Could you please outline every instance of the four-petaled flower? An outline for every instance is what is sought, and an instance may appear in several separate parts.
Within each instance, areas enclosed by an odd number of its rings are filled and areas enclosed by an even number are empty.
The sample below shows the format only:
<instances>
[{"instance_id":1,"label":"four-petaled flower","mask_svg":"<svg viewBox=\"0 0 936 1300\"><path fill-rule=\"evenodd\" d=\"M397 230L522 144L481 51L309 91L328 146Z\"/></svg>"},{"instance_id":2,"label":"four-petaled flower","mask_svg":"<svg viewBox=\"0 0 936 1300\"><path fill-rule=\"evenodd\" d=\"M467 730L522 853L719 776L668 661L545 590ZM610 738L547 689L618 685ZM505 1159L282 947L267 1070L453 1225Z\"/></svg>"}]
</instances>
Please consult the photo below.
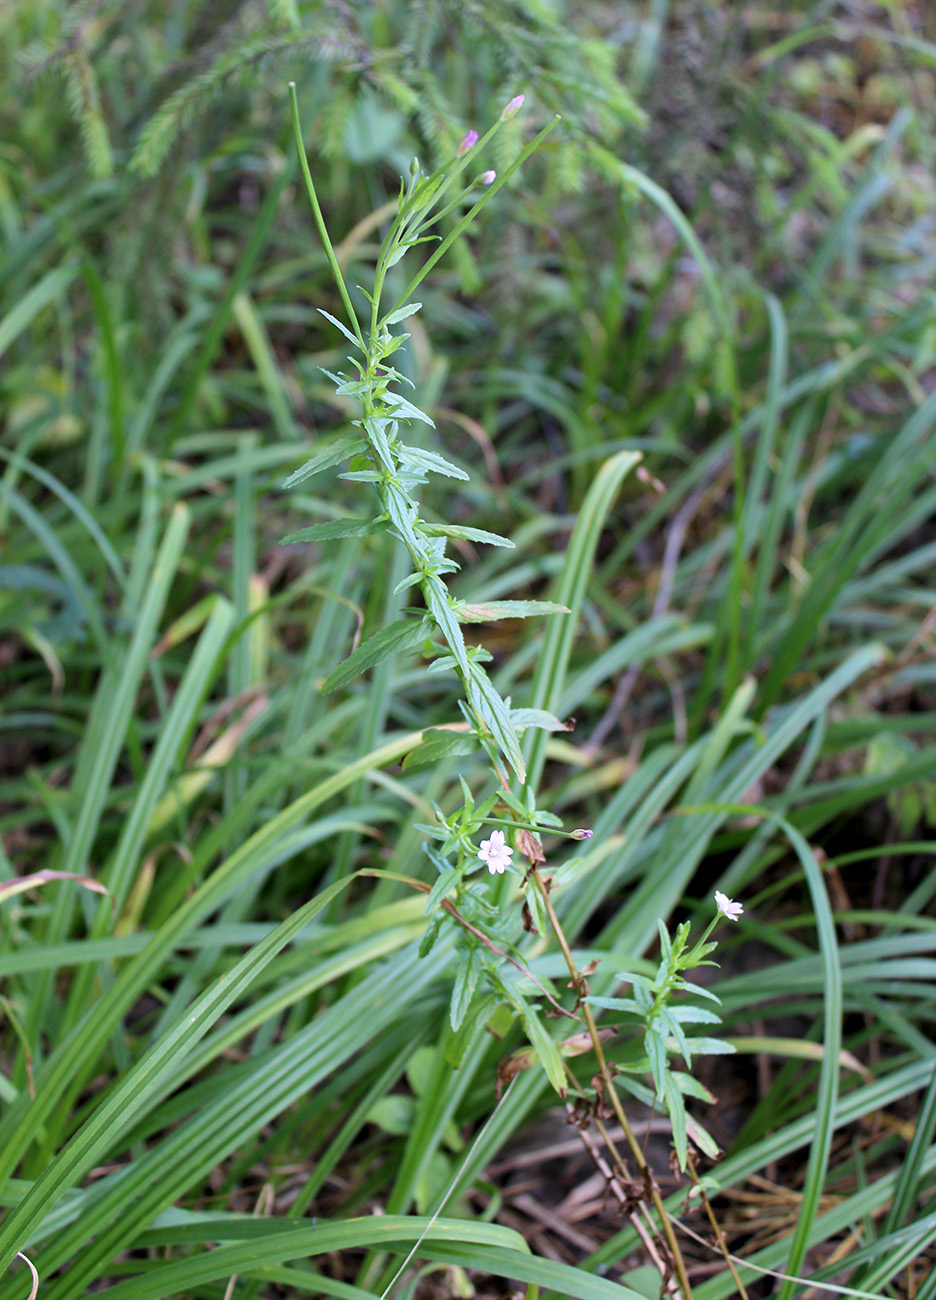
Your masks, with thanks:
<instances>
[{"instance_id":1,"label":"four-petaled flower","mask_svg":"<svg viewBox=\"0 0 936 1300\"><path fill-rule=\"evenodd\" d=\"M461 157L471 150L477 142L479 138L478 132L474 129L470 129L461 140L457 147L457 156Z\"/></svg>"},{"instance_id":2,"label":"four-petaled flower","mask_svg":"<svg viewBox=\"0 0 936 1300\"><path fill-rule=\"evenodd\" d=\"M719 891L715 891L714 897L719 912L729 920L737 922L740 916L743 912L743 907L741 903L730 900L726 895Z\"/></svg>"},{"instance_id":3,"label":"four-petaled flower","mask_svg":"<svg viewBox=\"0 0 936 1300\"><path fill-rule=\"evenodd\" d=\"M493 830L489 839L482 841L476 857L487 863L489 870L492 874L503 874L506 867L510 865L514 850L506 844L504 831Z\"/></svg>"}]
</instances>

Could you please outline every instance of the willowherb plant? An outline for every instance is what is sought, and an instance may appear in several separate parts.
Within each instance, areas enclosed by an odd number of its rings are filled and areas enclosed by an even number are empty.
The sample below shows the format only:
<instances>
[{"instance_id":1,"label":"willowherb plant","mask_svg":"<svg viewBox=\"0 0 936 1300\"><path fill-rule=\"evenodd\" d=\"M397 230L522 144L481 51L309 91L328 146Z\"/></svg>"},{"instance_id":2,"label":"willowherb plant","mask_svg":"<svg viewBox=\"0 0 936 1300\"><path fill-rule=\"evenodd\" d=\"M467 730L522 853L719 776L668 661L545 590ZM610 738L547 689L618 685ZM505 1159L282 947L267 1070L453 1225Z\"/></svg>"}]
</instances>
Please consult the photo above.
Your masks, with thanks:
<instances>
[{"instance_id":1,"label":"willowherb plant","mask_svg":"<svg viewBox=\"0 0 936 1300\"><path fill-rule=\"evenodd\" d=\"M650 1104L663 1103L672 1124L673 1140L681 1170L688 1168L688 1137L704 1154L717 1159L719 1146L698 1121L687 1116L686 1097L713 1103L717 1099L689 1073L671 1069L670 1057L679 1055L691 1069L692 1056L733 1053L735 1047L716 1037L687 1035L685 1025L719 1026L721 1019L711 1008L688 1003L672 1004L676 994L690 994L719 1004L720 1000L712 991L682 978L682 972L717 963L706 960L718 945L709 939L721 916L736 922L744 908L716 890L717 912L700 939L690 948L690 923L679 924L672 939L662 921L658 922L661 959L653 980L631 971L619 972L615 978L632 986L631 998L588 996L588 1004L628 1015L627 1024L643 1026L643 1056L617 1066L626 1075L651 1075L654 1087L652 1095L634 1079L628 1078L623 1086L640 1100Z\"/></svg>"},{"instance_id":2,"label":"willowherb plant","mask_svg":"<svg viewBox=\"0 0 936 1300\"><path fill-rule=\"evenodd\" d=\"M535 807L519 739L527 728L566 729L561 720L541 709L516 709L497 690L484 668L492 656L482 646L466 646L462 624L568 612L561 604L532 600L486 602L454 599L443 580L460 567L445 549L453 537L508 548L514 544L498 534L460 525L431 523L421 518L417 491L432 473L465 481L469 475L440 455L405 441L406 429L420 422L432 426L432 419L398 391L407 380L392 364L393 355L409 336L392 330L421 309L412 296L419 283L490 198L543 140L556 121L543 129L499 180L491 170L468 179L475 160L501 124L519 111L524 96L515 96L483 139L473 130L465 134L448 169L425 175L415 160L401 189L397 214L380 248L370 293L370 320L366 333L361 327L330 242L302 147L294 89L293 110L304 176L313 212L352 328L321 311L357 350L350 358L355 374L329 374L339 396L355 398L361 408L352 432L334 439L285 481L289 488L328 468L350 461L342 479L371 485L378 506L371 520L341 519L299 530L284 540L325 540L386 531L406 548L413 570L395 590L419 589L424 604L364 641L326 680L322 688L330 692L393 654L421 645L430 673L455 672L463 689L463 728L427 730L423 745L408 757L407 767L483 749L498 783L496 792L477 804L463 780L463 805L447 817L437 806L437 824L420 828L429 836L424 849L439 874L426 902L427 915L457 896L445 911L460 925L461 961L452 1000L451 1021L456 1030L462 1026L481 974L521 1016L537 1042L552 1082L560 1090L566 1085L560 1061L546 1034L533 1028L533 1013L517 989L498 972L510 940L483 883L467 879L487 867L492 875L513 868L505 832L559 830L560 819ZM384 301L388 275L412 248L435 241L440 244L389 308ZM434 233L441 220L469 205L445 239ZM440 912L426 933L424 952L432 946L446 913ZM491 833L480 851L474 841L488 827ZM511 775L522 792L511 789Z\"/></svg>"},{"instance_id":3,"label":"willowherb plant","mask_svg":"<svg viewBox=\"0 0 936 1300\"><path fill-rule=\"evenodd\" d=\"M458 960L451 998L447 1059L457 1067L478 1028L503 1010L521 1019L531 1045L502 1064L499 1083L538 1062L562 1097L570 1086L584 1096L567 1061L590 1047L598 1060L601 1090L612 1106L657 1213L662 1237L685 1297L691 1294L685 1266L657 1187L628 1122L613 1077L622 1070L606 1061L591 1005L624 1011L643 1026L645 1057L634 1061L630 1073L650 1073L671 1118L680 1166L687 1167L688 1135L707 1154L718 1154L714 1141L686 1115L684 1096L712 1099L689 1075L669 1069L668 1056L678 1050L690 1066L693 1052L721 1050L716 1040L686 1038L683 1024L718 1024L718 1017L704 1008L669 1005L676 991L703 992L684 982L679 972L701 964L715 946L707 942L714 924L690 951L688 926L681 926L672 942L661 924L662 963L654 981L626 973L635 993L631 999L591 998L585 972L578 969L539 867L546 860L539 839L543 831L581 841L592 834L587 828L563 833L559 819L538 806L528 779L520 740L525 729L568 730L560 719L541 709L516 708L498 692L484 668L492 657L482 646L467 646L461 626L508 617L569 613L563 605L533 600L488 602L455 599L444 580L460 567L445 549L451 538L510 548L511 540L477 528L428 522L421 517L418 491L432 474L466 480L469 475L437 453L407 442L407 429L433 420L399 391L406 380L391 360L409 335L394 330L421 309L413 294L420 283L496 192L545 138L555 121L538 134L503 175L477 170L477 158L501 124L519 112L524 96L514 96L482 139L474 129L464 134L448 166L427 176L415 160L401 187L396 215L379 249L371 291L361 290L370 306L369 324L361 326L330 240L303 149L295 87L291 88L294 128L309 201L349 323L321 311L353 346L352 373L329 374L339 395L355 399L360 409L350 432L334 438L285 481L289 488L324 470L349 462L341 478L370 486L376 506L370 518L345 518L300 529L284 541L325 540L386 532L407 550L412 569L395 590L419 589L423 603L365 640L322 684L330 692L396 653L420 647L431 673L454 672L463 689L461 725L429 730L403 763L406 768L484 750L494 777L494 789L478 799L461 776L461 804L448 814L435 804L436 823L418 827L426 836L423 847L437 874L432 886L412 877L393 877L428 895L425 912L432 917L420 949L427 954L444 925L454 925ZM568 966L577 1006L570 1012L534 977L513 945L521 929L518 914L498 906L487 880L510 872L523 879L526 928L554 934ZM560 1044L547 1030L530 1000L530 985L559 1013L587 1027ZM439 244L390 304L385 301L390 274L413 247ZM651 1101L654 1096L630 1078L624 1086ZM453 213L457 219L444 237L437 231L441 221ZM514 860L518 848L529 864L523 873Z\"/></svg>"}]
</instances>

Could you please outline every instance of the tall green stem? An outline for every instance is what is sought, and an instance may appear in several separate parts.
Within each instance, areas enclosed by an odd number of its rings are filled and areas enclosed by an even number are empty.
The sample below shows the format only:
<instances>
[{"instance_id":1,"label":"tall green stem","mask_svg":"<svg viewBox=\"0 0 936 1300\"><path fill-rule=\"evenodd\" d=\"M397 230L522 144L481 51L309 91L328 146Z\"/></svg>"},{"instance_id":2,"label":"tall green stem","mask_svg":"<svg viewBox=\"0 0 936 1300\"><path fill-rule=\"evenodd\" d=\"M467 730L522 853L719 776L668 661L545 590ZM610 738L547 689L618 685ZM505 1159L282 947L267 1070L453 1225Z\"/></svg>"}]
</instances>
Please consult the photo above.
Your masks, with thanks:
<instances>
[{"instance_id":1,"label":"tall green stem","mask_svg":"<svg viewBox=\"0 0 936 1300\"><path fill-rule=\"evenodd\" d=\"M363 351L367 350L358 319L346 287L345 281L327 231L311 175L303 142L295 82L289 82L289 89L295 140L300 164L300 168L314 218L335 282L344 305L351 326Z\"/></svg>"}]
</instances>

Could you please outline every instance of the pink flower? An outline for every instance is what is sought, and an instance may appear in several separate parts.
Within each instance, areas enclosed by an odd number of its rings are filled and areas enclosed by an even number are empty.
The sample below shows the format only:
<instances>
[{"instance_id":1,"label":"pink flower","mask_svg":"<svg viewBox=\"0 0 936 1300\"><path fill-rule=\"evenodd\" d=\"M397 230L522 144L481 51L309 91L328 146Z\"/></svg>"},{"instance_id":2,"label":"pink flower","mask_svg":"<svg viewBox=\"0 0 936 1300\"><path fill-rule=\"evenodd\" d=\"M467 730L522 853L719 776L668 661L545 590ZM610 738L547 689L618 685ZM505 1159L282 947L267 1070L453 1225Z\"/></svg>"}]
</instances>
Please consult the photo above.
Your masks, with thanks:
<instances>
[{"instance_id":1,"label":"pink flower","mask_svg":"<svg viewBox=\"0 0 936 1300\"><path fill-rule=\"evenodd\" d=\"M523 104L525 97L523 94L519 94L509 101L502 111L500 117L500 121L505 121L516 115Z\"/></svg>"},{"instance_id":2,"label":"pink flower","mask_svg":"<svg viewBox=\"0 0 936 1300\"><path fill-rule=\"evenodd\" d=\"M506 845L504 832L497 830L492 830L490 839L482 841L476 856L482 861L486 862L491 874L503 874L507 866L511 865L511 860L514 850Z\"/></svg>"},{"instance_id":3,"label":"pink flower","mask_svg":"<svg viewBox=\"0 0 936 1300\"><path fill-rule=\"evenodd\" d=\"M730 921L737 922L740 916L743 912L743 907L741 903L732 901L720 891L715 891L714 896L718 911Z\"/></svg>"},{"instance_id":4,"label":"pink flower","mask_svg":"<svg viewBox=\"0 0 936 1300\"><path fill-rule=\"evenodd\" d=\"M493 183L497 174L495 170L488 170L483 173L477 178L476 183L483 185L489 185Z\"/></svg>"},{"instance_id":5,"label":"pink flower","mask_svg":"<svg viewBox=\"0 0 936 1300\"><path fill-rule=\"evenodd\" d=\"M464 136L457 147L457 156L461 157L471 150L475 145L479 138L478 132L472 128Z\"/></svg>"}]
</instances>

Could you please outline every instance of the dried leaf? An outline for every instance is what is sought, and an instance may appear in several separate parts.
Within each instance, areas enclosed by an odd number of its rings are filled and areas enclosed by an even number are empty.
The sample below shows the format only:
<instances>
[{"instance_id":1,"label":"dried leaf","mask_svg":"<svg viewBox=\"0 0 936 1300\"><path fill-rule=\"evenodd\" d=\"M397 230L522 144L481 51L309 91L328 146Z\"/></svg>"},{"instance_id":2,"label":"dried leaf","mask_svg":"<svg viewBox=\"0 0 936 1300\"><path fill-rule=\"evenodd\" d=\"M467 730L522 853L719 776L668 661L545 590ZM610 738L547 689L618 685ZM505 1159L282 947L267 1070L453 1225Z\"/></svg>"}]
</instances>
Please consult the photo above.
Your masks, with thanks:
<instances>
[{"instance_id":1,"label":"dried leaf","mask_svg":"<svg viewBox=\"0 0 936 1300\"><path fill-rule=\"evenodd\" d=\"M74 873L44 869L26 876L18 877L0 883L0 903L13 896L56 880L74 880L83 887L93 892L112 898L109 890L93 878Z\"/></svg>"}]
</instances>

